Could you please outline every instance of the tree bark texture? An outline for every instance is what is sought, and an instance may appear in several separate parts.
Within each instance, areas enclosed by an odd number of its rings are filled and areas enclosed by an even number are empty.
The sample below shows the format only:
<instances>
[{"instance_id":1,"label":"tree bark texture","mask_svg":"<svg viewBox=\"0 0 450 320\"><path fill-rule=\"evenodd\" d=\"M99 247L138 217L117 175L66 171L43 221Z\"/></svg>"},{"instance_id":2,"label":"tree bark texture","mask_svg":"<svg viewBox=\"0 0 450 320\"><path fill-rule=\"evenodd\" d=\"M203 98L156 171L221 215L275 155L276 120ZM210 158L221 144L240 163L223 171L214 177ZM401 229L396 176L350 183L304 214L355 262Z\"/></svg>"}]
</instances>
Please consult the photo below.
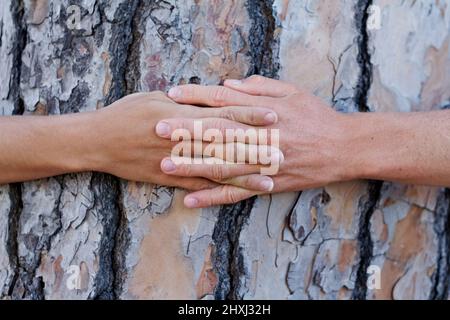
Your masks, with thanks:
<instances>
[{"instance_id":1,"label":"tree bark texture","mask_svg":"<svg viewBox=\"0 0 450 320\"><path fill-rule=\"evenodd\" d=\"M189 211L182 206L184 191L125 181L100 173L83 173L0 187L0 298L7 299L268 299L449 299L449 216L450 192L446 189L368 181L356 181L331 185L323 189L255 198L235 205ZM105 107L129 93L141 91L163 90L180 83L218 84L225 79L258 74L290 81L315 93L343 112L419 111L446 108L450 100L450 5L449 1L419 0L415 1L359 0L316 1L304 0L3 0L0 9L0 99L0 115L21 114L43 115L83 112ZM369 5L377 5L381 12L381 29L372 30L367 27ZM378 266L381 271L381 289L372 289L367 284L369 266ZM81 28L71 29L67 24L70 5L81 7ZM67 285L72 265L79 270L79 285L75 290Z\"/></svg>"}]
</instances>

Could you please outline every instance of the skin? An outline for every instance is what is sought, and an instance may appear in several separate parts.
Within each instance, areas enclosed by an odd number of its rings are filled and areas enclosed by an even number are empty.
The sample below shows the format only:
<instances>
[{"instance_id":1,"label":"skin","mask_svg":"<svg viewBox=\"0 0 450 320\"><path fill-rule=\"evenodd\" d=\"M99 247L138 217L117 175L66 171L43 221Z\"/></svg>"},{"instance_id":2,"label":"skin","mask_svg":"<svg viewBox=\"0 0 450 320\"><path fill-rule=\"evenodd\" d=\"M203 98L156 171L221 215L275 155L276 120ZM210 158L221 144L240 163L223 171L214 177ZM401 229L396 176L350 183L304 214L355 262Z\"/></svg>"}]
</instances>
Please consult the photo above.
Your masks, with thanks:
<instances>
[{"instance_id":1,"label":"skin","mask_svg":"<svg viewBox=\"0 0 450 320\"><path fill-rule=\"evenodd\" d=\"M216 107L238 106L251 107L268 107L278 114L278 122L265 128L280 129L280 148L286 158L274 179L275 185L273 192L296 191L325 186L331 183L359 179L382 180L423 185L450 186L450 111L441 111L417 113L375 113L341 114L336 112L320 99L290 84L257 76L242 80L227 80L223 87L187 85L174 88L168 94L175 102ZM242 174L256 173L256 167L235 164L225 165L200 172L194 169L195 165L181 165L166 174L184 177L210 177L214 169L214 176L221 176L220 170L226 173L234 165L233 174L237 175ZM215 194L224 188L220 186L209 190L202 190L186 196L185 203L188 207L206 207L220 203ZM256 194L252 191L241 188L229 190L225 198L227 203L243 200ZM182 119L164 119L173 128L190 128L189 122ZM226 124L216 123L220 128Z\"/></svg>"},{"instance_id":2,"label":"skin","mask_svg":"<svg viewBox=\"0 0 450 320\"><path fill-rule=\"evenodd\" d=\"M168 129L162 124L156 125L161 120L167 118L200 118L213 128L217 123L232 128L247 128L251 125L257 126L271 124L277 121L277 116L272 110L265 108L247 108L241 107L219 108L203 108L179 105L160 92L134 94L121 99L109 107L99 111L70 115L42 117L38 116L8 117L0 117L0 184L25 181L74 172L95 171L108 173L124 179L184 188L190 190L199 190L216 187L218 183L227 184L226 190L215 196L225 202L226 193L243 188L250 189L258 193L271 191L273 187L273 179L255 174L244 174L231 171L232 176L221 176L217 179L207 179L200 177L179 177L162 173L160 166L169 171L170 165L160 161L170 155L175 142L158 137L156 133L162 136ZM260 168L256 164L250 167ZM236 148L240 146L230 144Z\"/></svg>"}]
</instances>

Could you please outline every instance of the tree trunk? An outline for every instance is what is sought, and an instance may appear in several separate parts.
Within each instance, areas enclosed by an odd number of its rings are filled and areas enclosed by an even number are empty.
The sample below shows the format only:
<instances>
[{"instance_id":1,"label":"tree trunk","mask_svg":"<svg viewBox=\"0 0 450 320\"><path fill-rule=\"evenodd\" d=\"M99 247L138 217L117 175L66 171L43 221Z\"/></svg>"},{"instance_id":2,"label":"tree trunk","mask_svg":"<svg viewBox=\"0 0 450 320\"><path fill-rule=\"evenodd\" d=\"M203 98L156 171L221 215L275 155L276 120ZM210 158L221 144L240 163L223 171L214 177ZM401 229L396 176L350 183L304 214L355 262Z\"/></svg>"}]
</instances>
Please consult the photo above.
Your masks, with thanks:
<instances>
[{"instance_id":1,"label":"tree trunk","mask_svg":"<svg viewBox=\"0 0 450 320\"><path fill-rule=\"evenodd\" d=\"M450 192L445 189L365 181L341 183L316 190L261 197L234 205L200 210L187 210L182 206L184 191L120 180L104 174L83 173L0 187L0 299L154 299L192 298L197 299L449 299L449 214ZM295 0L5 0L0 8L1 88L0 115L21 114L46 115L89 111L104 107L127 94L140 91L164 90L178 83L217 84L227 78L238 78L253 74L277 77L311 90L342 112L412 111L445 108L450 102L450 6L448 1L421 0L417 1L355 0L321 1ZM381 28L367 27L373 17L367 10L372 3L380 12ZM73 27L76 8L80 9L81 23ZM376 275L379 270L381 282L377 287Z\"/></svg>"}]
</instances>

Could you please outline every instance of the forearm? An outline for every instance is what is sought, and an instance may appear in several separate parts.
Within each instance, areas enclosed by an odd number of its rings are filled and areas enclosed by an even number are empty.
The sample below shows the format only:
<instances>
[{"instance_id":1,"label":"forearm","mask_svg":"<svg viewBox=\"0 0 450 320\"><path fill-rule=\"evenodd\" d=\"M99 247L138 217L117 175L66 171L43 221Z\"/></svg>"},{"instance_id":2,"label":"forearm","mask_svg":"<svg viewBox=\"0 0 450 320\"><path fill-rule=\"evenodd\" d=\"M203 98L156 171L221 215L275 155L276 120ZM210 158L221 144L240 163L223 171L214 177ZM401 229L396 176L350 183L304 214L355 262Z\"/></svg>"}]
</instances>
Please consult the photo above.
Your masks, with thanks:
<instances>
[{"instance_id":1,"label":"forearm","mask_svg":"<svg viewBox=\"0 0 450 320\"><path fill-rule=\"evenodd\" d=\"M57 175L94 169L96 161L95 156L95 146L92 142L95 135L95 127L92 120L94 114L83 114L60 116L39 117L35 116L13 117L0 117L0 184L25 181Z\"/></svg>"},{"instance_id":2,"label":"forearm","mask_svg":"<svg viewBox=\"0 0 450 320\"><path fill-rule=\"evenodd\" d=\"M358 178L381 180L427 185L450 186L450 110L424 113L373 113L349 115L347 122L347 131L349 135L348 143L344 149L348 156L348 166L347 170L350 178Z\"/></svg>"}]
</instances>

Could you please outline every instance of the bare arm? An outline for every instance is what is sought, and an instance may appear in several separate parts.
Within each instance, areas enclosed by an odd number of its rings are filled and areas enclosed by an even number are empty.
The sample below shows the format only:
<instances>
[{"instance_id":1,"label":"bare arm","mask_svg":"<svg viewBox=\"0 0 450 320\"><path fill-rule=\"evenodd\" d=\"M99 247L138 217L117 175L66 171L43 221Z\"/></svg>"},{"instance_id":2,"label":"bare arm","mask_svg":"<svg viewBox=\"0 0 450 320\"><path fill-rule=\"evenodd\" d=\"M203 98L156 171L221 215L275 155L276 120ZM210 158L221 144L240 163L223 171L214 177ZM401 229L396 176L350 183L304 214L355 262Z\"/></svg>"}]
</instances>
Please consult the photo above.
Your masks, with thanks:
<instances>
[{"instance_id":1,"label":"bare arm","mask_svg":"<svg viewBox=\"0 0 450 320\"><path fill-rule=\"evenodd\" d=\"M97 167L99 160L95 153L95 146L89 139L95 135L92 116L85 114L77 114L77 115L38 117L27 116L23 117L0 117L0 184L37 179L72 172L79 172Z\"/></svg>"},{"instance_id":2,"label":"bare arm","mask_svg":"<svg viewBox=\"0 0 450 320\"><path fill-rule=\"evenodd\" d=\"M450 186L450 110L443 111L408 113L381 113L359 114L348 116L345 123L345 128L349 131L346 146L341 152L348 154L348 160L347 169L349 178L364 178L425 185Z\"/></svg>"}]
</instances>

